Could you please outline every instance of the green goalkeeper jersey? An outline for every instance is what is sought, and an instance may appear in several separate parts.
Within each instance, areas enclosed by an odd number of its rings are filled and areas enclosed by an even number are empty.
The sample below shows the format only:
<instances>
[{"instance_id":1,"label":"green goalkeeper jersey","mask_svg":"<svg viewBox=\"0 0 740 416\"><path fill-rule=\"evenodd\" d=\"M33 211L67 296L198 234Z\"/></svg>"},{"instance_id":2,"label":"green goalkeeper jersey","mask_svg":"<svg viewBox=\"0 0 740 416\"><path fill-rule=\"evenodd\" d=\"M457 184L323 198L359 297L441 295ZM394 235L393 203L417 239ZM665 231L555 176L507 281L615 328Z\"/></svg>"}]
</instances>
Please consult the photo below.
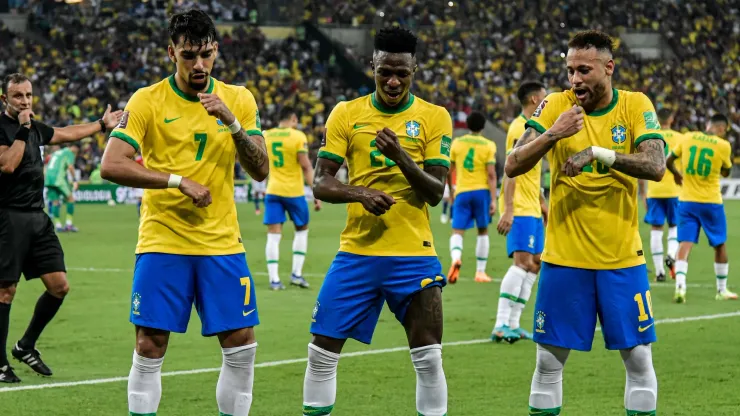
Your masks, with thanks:
<instances>
[{"instance_id":1,"label":"green goalkeeper jersey","mask_svg":"<svg viewBox=\"0 0 740 416\"><path fill-rule=\"evenodd\" d=\"M69 167L74 165L75 159L75 154L68 148L61 149L53 153L47 167L45 177L45 186L59 186L68 184L67 178L67 174Z\"/></svg>"}]
</instances>

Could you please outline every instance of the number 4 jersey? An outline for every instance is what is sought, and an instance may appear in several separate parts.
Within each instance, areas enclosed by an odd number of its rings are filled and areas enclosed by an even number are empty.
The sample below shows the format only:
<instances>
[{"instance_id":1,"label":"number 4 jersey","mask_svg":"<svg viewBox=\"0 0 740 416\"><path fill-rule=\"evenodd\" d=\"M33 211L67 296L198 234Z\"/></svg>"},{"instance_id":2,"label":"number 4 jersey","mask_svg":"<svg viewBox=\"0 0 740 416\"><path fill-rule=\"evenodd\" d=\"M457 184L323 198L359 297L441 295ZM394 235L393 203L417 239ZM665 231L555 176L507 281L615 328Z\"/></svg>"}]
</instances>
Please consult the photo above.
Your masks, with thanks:
<instances>
[{"instance_id":1,"label":"number 4 jersey","mask_svg":"<svg viewBox=\"0 0 740 416\"><path fill-rule=\"evenodd\" d=\"M374 93L348 102L341 102L332 111L326 123L325 141L318 156L341 164L347 160L350 185L377 189L393 197L396 203L384 215L376 216L366 211L360 203L348 203L347 223L340 239L340 251L361 255L384 256L436 256L426 203L416 194L398 166L379 151L376 145L376 133L386 127L395 133L402 148L419 167L432 166L449 166L452 131L452 123L449 113L443 108L429 103L411 95L407 104L398 108L387 108L376 100Z\"/></svg>"},{"instance_id":2,"label":"number 4 jersey","mask_svg":"<svg viewBox=\"0 0 740 416\"><path fill-rule=\"evenodd\" d=\"M145 167L151 170L180 175L207 187L211 193L212 204L205 208L197 208L189 198L176 189L148 189L144 191L138 241L136 253L154 252L185 255L226 255L244 252L240 234L234 198L234 169L236 150L228 127L215 117L209 115L197 97L188 95L177 87L174 75L158 83L138 90L127 103L123 117L110 136L125 141L141 152ZM258 110L253 95L243 87L228 85L211 77L206 93L216 94L232 112L248 135L262 135Z\"/></svg>"},{"instance_id":3,"label":"number 4 jersey","mask_svg":"<svg viewBox=\"0 0 740 416\"><path fill-rule=\"evenodd\" d=\"M600 270L625 268L645 264L638 226L637 193L637 179L602 165L595 161L584 168L582 173L575 177L569 177L560 170L569 157L591 146L599 146L624 154L633 154L641 142L651 139L663 140L653 104L644 94L614 89L612 102L607 107L584 115L584 128L573 136L559 141L548 154L552 172L549 220L547 225L545 246L542 260L552 264L577 268ZM543 133L552 126L560 115L578 103L573 91L568 91L547 95L526 125Z\"/></svg>"},{"instance_id":4,"label":"number 4 jersey","mask_svg":"<svg viewBox=\"0 0 740 416\"><path fill-rule=\"evenodd\" d=\"M678 144L672 151L676 158L680 159L680 164L683 168L683 183L679 197L679 201L704 203L723 204L720 186L720 175L721 169L728 169L732 167L731 156L732 152L730 142L720 137L700 132L694 132L685 135L685 139Z\"/></svg>"},{"instance_id":5,"label":"number 4 jersey","mask_svg":"<svg viewBox=\"0 0 740 416\"><path fill-rule=\"evenodd\" d=\"M451 162L455 164L457 182L455 193L458 194L465 192L479 190L489 190L488 181L487 165L491 165L495 164L496 147L495 143L477 134L469 134L456 138L453 142L451 152Z\"/></svg>"}]
</instances>

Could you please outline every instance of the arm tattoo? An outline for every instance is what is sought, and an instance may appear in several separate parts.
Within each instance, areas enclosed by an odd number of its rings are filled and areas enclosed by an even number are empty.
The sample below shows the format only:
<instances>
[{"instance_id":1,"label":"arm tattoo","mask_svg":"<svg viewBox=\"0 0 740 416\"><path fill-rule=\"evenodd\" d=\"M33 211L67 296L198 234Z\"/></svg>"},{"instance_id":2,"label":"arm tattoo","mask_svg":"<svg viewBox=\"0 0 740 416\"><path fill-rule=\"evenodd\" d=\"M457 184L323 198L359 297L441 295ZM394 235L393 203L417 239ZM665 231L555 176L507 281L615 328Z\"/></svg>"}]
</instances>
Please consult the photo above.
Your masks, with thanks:
<instances>
[{"instance_id":1,"label":"arm tattoo","mask_svg":"<svg viewBox=\"0 0 740 416\"><path fill-rule=\"evenodd\" d=\"M523 146L532 141L538 136L538 132L534 128L528 127L525 131L521 138L514 142L514 149ZM520 162L516 151L512 151L512 153L516 162Z\"/></svg>"},{"instance_id":2,"label":"arm tattoo","mask_svg":"<svg viewBox=\"0 0 740 416\"><path fill-rule=\"evenodd\" d=\"M666 162L664 150L664 144L662 140L654 139L649 139L639 144L637 148L637 153L628 155L619 153L616 154L616 159L611 168L639 179L645 179L655 181L660 181L665 173L666 166Z\"/></svg>"},{"instance_id":3,"label":"arm tattoo","mask_svg":"<svg viewBox=\"0 0 740 416\"><path fill-rule=\"evenodd\" d=\"M232 135L237 151L239 160L241 165L250 175L254 179L260 181L264 180L268 173L269 167L267 162L268 158L264 144L256 142L250 138L245 130L241 129L238 133Z\"/></svg>"}]
</instances>

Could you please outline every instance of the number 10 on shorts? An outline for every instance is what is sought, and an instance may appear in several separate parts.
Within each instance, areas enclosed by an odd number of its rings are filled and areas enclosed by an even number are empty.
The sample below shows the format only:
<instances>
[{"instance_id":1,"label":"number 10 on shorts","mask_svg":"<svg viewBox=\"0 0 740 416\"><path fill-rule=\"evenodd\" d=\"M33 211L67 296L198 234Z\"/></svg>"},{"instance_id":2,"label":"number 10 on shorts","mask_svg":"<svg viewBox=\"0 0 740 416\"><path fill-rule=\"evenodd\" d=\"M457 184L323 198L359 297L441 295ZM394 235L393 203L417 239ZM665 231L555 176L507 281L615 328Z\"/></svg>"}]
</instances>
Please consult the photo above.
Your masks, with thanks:
<instances>
[{"instance_id":1,"label":"number 10 on shorts","mask_svg":"<svg viewBox=\"0 0 740 416\"><path fill-rule=\"evenodd\" d=\"M642 292L635 294L634 299L637 304L639 312L638 321L643 322L653 318L653 314L651 296L650 290L647 290L644 294L644 300ZM647 304L647 310L646 312L645 304Z\"/></svg>"}]
</instances>

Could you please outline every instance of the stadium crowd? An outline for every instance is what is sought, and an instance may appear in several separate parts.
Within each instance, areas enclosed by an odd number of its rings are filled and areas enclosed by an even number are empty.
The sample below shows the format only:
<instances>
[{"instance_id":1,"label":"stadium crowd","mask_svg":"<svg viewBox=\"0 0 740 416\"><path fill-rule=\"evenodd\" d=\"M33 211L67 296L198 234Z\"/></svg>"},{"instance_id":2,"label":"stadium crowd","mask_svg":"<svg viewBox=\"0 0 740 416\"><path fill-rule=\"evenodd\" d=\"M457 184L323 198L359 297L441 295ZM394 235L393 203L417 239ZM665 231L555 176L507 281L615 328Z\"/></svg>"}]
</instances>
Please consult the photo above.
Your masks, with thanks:
<instances>
[{"instance_id":1,"label":"stadium crowd","mask_svg":"<svg viewBox=\"0 0 740 416\"><path fill-rule=\"evenodd\" d=\"M729 136L738 153L737 139L740 135L740 19L736 0L712 0L700 3L665 0L633 2L631 9L598 0L553 0L505 2L487 1L373 0L306 0L305 18L320 24L386 25L401 24L415 28L421 40L415 94L447 108L461 127L471 110L483 111L504 130L520 110L514 92L523 79L540 79L554 92L568 85L563 63L567 37L575 28L590 27L616 34L623 28L661 32L677 56L658 60L645 60L618 47L615 86L645 92L659 108L666 106L677 111L675 129L700 130L712 111L722 111L732 118L734 132ZM41 6L45 2L32 2L30 24L48 39L48 43L34 43L3 31L8 47L0 49L0 75L20 70L33 78L36 96L35 112L52 125L65 125L99 117L106 103L122 108L135 90L167 76L170 65L160 41L166 37L166 7L183 8L198 3L191 0L149 2L123 1L97 9L66 6L62 9ZM345 86L337 63L319 59L318 44L295 38L270 43L250 18L248 0L216 0L200 3L219 18L246 21L229 32L222 33L220 57L214 73L217 78L248 87L256 97L265 129L273 126L280 106L290 103L300 111L300 127L316 145L326 118L336 102L357 97L361 93ZM85 178L98 163L106 138L101 135L87 142L77 162Z\"/></svg>"}]
</instances>

